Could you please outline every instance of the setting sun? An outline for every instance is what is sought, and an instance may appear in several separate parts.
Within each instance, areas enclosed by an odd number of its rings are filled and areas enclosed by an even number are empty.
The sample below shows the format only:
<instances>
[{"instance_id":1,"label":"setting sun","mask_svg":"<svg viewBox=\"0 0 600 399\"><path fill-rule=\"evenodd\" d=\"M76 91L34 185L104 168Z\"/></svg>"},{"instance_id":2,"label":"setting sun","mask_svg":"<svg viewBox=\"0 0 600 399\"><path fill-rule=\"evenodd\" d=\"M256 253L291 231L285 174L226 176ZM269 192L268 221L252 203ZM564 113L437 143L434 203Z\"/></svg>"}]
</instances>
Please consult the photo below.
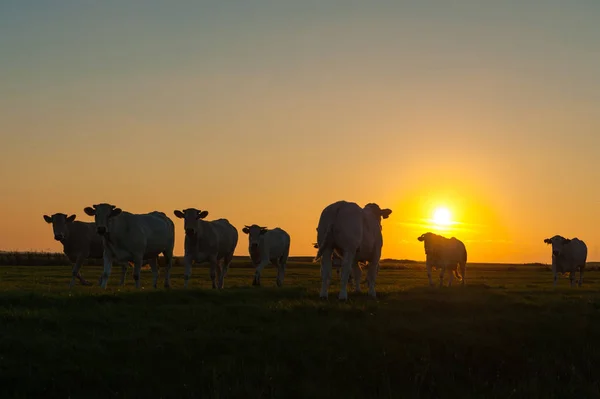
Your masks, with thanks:
<instances>
[{"instance_id":1,"label":"setting sun","mask_svg":"<svg viewBox=\"0 0 600 399\"><path fill-rule=\"evenodd\" d=\"M432 222L433 221L436 225L441 226L448 226L453 223L452 222L452 217L451 213L447 208L441 207L434 210Z\"/></svg>"}]
</instances>

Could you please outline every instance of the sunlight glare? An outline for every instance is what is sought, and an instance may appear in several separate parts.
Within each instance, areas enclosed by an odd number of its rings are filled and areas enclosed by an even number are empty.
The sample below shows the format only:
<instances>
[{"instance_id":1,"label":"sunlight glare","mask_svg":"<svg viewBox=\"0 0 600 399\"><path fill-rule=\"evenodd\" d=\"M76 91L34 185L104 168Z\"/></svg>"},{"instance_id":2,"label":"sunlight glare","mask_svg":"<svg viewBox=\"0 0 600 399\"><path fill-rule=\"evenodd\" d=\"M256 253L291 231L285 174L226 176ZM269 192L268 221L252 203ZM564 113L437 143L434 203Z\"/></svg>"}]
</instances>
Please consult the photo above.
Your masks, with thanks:
<instances>
[{"instance_id":1,"label":"sunlight glare","mask_svg":"<svg viewBox=\"0 0 600 399\"><path fill-rule=\"evenodd\" d=\"M445 207L436 208L433 214L433 219L432 219L435 224L439 226L448 226L452 223L452 219L450 211L446 208Z\"/></svg>"}]
</instances>

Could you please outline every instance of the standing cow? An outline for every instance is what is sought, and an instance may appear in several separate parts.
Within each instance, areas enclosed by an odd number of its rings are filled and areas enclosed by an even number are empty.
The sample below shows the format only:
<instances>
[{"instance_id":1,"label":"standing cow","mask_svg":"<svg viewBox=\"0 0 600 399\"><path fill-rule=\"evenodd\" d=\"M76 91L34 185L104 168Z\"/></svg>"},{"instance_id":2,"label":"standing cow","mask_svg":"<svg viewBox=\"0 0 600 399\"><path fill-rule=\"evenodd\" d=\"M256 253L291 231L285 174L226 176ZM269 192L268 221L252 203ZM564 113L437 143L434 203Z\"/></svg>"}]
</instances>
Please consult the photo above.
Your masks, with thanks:
<instances>
[{"instance_id":1,"label":"standing cow","mask_svg":"<svg viewBox=\"0 0 600 399\"><path fill-rule=\"evenodd\" d=\"M164 288L170 287L170 275L173 259L174 239L174 224L164 213L156 211L144 214L134 214L124 211L111 204L102 203L84 209L85 213L95 218L97 232L103 239L103 250L104 270L100 283L102 288L106 288L107 282L111 272L112 265L114 261L133 263L134 267L133 275L135 282L136 288L140 288L140 271L145 259L149 260L153 275L153 287L157 288L158 274L158 257L161 252L165 258L166 267Z\"/></svg>"},{"instance_id":2,"label":"standing cow","mask_svg":"<svg viewBox=\"0 0 600 399\"><path fill-rule=\"evenodd\" d=\"M432 268L440 268L440 287L443 287L443 280L446 269L449 268L451 272L449 277L448 286L451 286L454 276L465 285L465 279L467 256L466 248L463 242L453 237L449 239L433 233L429 232L418 237L418 241L423 242L426 255L426 267L430 286L434 285L432 279L431 272Z\"/></svg>"},{"instance_id":3,"label":"standing cow","mask_svg":"<svg viewBox=\"0 0 600 399\"><path fill-rule=\"evenodd\" d=\"M587 257L587 247L585 243L577 238L568 239L556 234L551 238L544 239L544 243L552 245L552 268L554 280L553 286L556 286L557 282L558 273L569 273L571 288L574 284L575 274L579 268L580 277L577 285L581 288Z\"/></svg>"},{"instance_id":4,"label":"standing cow","mask_svg":"<svg viewBox=\"0 0 600 399\"><path fill-rule=\"evenodd\" d=\"M360 292L360 270L357 262L368 262L367 278L369 286L369 296L376 297L375 283L383 244L381 220L389 217L392 211L388 209L381 209L376 203L369 203L363 208L353 202L339 201L329 205L322 211L317 229L318 252L315 261L321 259L321 277L322 281L320 298L328 298L328 288L332 272L332 256L335 251L342 257L342 272L339 299L346 300L348 296L347 291L347 285L351 269L355 270L355 278L356 290Z\"/></svg>"},{"instance_id":5,"label":"standing cow","mask_svg":"<svg viewBox=\"0 0 600 399\"><path fill-rule=\"evenodd\" d=\"M200 263L208 261L210 265L210 275L212 282L212 289L217 288L222 289L224 286L224 279L232 261L234 252L238 241L238 231L228 220L223 218L212 221L206 221L202 220L208 215L208 211L201 211L194 208L190 208L182 211L176 210L174 212L175 216L181 219L184 219L185 241L184 245L185 249L184 262L185 267L184 278L184 287L187 287L191 274L192 262ZM223 260L222 270L219 263Z\"/></svg>"},{"instance_id":6,"label":"standing cow","mask_svg":"<svg viewBox=\"0 0 600 399\"><path fill-rule=\"evenodd\" d=\"M103 249L101 237L96 234L96 228L94 223L88 223L79 221L75 221L76 215L68 216L62 213L56 213L50 216L44 215L44 219L48 224L52 224L54 235L54 239L63 245L63 252L73 264L72 277L70 284L70 288L74 287L76 277L82 285L89 286L93 284L84 279L80 272L81 267L86 259L102 259L103 253Z\"/></svg>"},{"instance_id":7,"label":"standing cow","mask_svg":"<svg viewBox=\"0 0 600 399\"><path fill-rule=\"evenodd\" d=\"M270 262L278 268L277 279L277 286L282 286L283 284L287 260L289 255L290 241L290 235L281 228L268 229L254 224L253 225L244 227L242 231L248 235L249 243L249 252L252 262L255 266L255 273L253 281L253 285L260 286L261 273L265 266Z\"/></svg>"}]
</instances>

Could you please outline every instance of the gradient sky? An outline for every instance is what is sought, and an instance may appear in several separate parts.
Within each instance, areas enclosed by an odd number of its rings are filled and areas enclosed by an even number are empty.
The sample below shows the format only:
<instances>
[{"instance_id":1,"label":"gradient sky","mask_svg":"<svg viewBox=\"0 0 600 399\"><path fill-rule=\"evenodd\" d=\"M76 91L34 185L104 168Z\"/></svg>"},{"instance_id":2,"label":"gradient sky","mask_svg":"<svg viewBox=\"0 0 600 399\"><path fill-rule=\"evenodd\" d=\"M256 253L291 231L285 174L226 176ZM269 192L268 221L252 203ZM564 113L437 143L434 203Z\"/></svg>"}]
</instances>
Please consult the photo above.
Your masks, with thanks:
<instances>
[{"instance_id":1,"label":"gradient sky","mask_svg":"<svg viewBox=\"0 0 600 399\"><path fill-rule=\"evenodd\" d=\"M600 260L600 22L600 2L595 0L417 1L295 0L162 1L0 0L0 214L0 249L61 251L42 215L58 212L77 214L78 220L90 220L83 207L107 201L131 212L164 211L176 222L176 254L183 253L183 223L173 216L173 210L194 207L209 211L208 219L226 217L240 230L237 254L247 254L247 238L240 231L245 223L285 228L292 237L292 255L312 255L319 215L325 205L340 199L389 207L394 213L383 223L384 257L425 259L418 235L434 228L426 221L437 206L447 206L458 223L445 233L465 240L471 261L510 262L550 261L550 250L542 240L552 235L576 236L588 242L590 260Z\"/></svg>"}]
</instances>

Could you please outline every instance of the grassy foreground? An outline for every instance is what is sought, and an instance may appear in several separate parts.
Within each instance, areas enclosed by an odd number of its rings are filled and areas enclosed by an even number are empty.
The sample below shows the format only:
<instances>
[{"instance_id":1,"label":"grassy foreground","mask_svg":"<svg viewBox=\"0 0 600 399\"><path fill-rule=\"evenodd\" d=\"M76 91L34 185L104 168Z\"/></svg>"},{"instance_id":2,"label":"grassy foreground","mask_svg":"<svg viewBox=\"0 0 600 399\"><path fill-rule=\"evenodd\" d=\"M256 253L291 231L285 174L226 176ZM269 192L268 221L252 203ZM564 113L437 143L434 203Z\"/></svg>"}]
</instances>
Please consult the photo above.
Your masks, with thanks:
<instances>
[{"instance_id":1,"label":"grassy foreground","mask_svg":"<svg viewBox=\"0 0 600 399\"><path fill-rule=\"evenodd\" d=\"M437 289L429 289L423 268L382 268L378 280L378 301L370 300L365 293L351 295L348 303L338 303L339 280L334 278L328 301L318 300L319 266L299 263L289 265L284 288L276 288L273 267L266 268L262 287L251 287L252 269L231 268L223 291L211 291L207 267L195 267L190 289L182 290L182 268L174 268L172 289L151 289L151 272L142 272L143 289L135 291L129 270L125 289L118 289L118 269L113 270L107 291L79 285L69 292L70 267L0 267L0 397L148 398L330 398L470 397L503 398L600 397L600 301L598 272L587 272L583 289L570 289L566 278L553 290L551 273L532 267L513 268L472 266L467 270L468 286ZM84 277L97 284L100 267L83 267Z\"/></svg>"}]
</instances>

